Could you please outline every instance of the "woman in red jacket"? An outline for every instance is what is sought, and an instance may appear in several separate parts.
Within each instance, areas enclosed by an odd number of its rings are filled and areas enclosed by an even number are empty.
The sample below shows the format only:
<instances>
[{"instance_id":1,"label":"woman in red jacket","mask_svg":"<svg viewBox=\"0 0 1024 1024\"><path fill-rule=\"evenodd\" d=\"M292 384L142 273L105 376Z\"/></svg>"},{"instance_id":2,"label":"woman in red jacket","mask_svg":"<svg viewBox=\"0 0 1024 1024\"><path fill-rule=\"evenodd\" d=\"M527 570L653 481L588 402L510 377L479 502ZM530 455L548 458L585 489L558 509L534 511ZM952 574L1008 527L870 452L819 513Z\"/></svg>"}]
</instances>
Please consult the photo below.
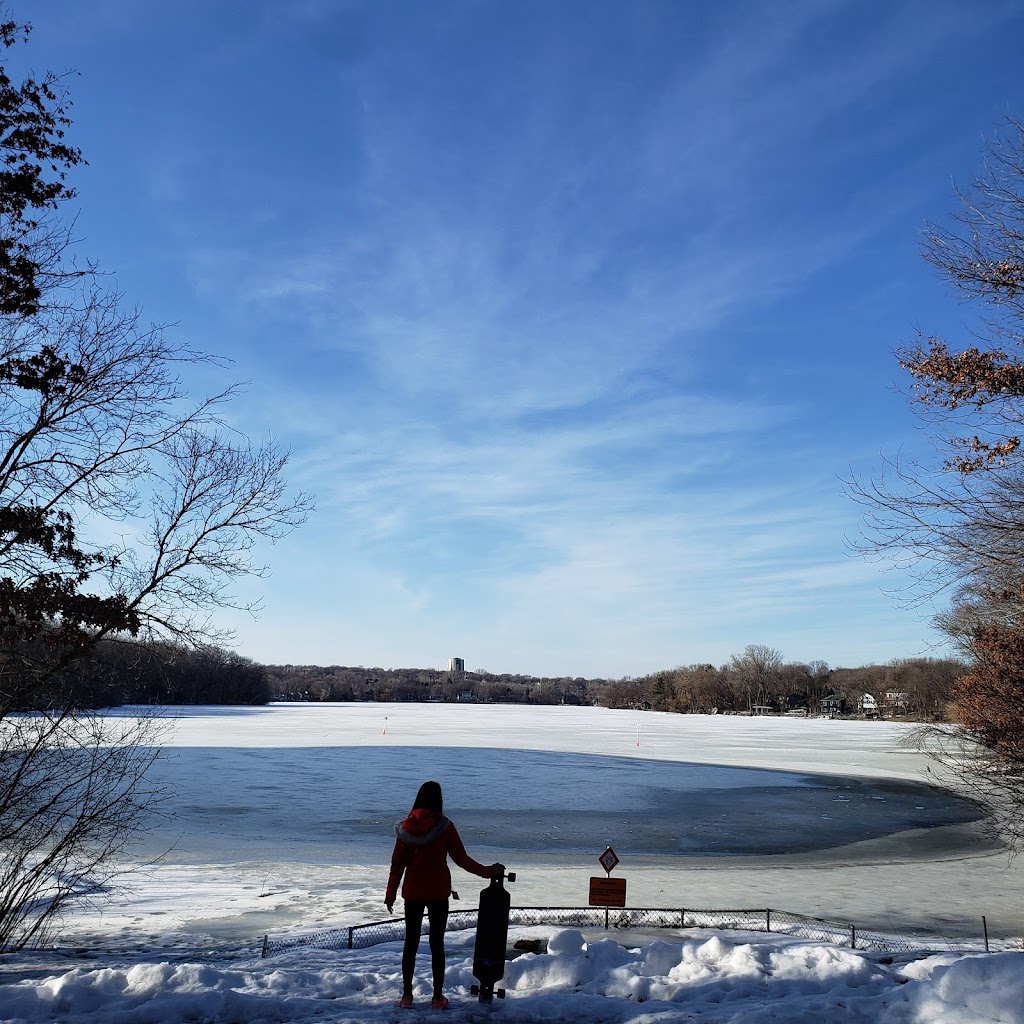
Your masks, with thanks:
<instances>
[{"instance_id":1,"label":"woman in red jacket","mask_svg":"<svg viewBox=\"0 0 1024 1024\"><path fill-rule=\"evenodd\" d=\"M505 872L502 864L482 865L468 855L455 826L443 813L442 787L436 782L428 780L420 788L409 816L395 826L396 836L385 902L391 914L403 873L406 877L401 892L405 903L406 933L402 959L403 993L399 1006L413 1007L413 976L424 911L428 914L433 983L432 1008L445 1009L449 1002L443 995L445 963L444 934L448 913L448 899L453 887L447 860L448 856L463 869L484 878L490 878Z\"/></svg>"}]
</instances>

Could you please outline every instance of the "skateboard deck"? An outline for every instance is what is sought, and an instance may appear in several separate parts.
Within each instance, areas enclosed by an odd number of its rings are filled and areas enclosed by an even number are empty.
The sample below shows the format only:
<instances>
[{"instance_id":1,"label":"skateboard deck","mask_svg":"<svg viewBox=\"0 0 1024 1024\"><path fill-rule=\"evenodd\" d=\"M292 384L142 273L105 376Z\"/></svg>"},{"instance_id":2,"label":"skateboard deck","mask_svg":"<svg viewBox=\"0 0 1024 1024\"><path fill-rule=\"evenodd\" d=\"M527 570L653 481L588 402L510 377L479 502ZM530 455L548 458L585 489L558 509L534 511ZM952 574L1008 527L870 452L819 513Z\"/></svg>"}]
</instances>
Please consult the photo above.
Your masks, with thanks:
<instances>
[{"instance_id":1,"label":"skateboard deck","mask_svg":"<svg viewBox=\"0 0 1024 1024\"><path fill-rule=\"evenodd\" d=\"M480 1002L490 1003L495 993L495 984L501 980L504 974L510 906L510 896L502 883L505 877L512 883L515 879L515 872L496 876L480 894L473 964L473 974L480 983L471 987L471 992L478 995ZM498 998L504 998L504 989L497 989Z\"/></svg>"}]
</instances>

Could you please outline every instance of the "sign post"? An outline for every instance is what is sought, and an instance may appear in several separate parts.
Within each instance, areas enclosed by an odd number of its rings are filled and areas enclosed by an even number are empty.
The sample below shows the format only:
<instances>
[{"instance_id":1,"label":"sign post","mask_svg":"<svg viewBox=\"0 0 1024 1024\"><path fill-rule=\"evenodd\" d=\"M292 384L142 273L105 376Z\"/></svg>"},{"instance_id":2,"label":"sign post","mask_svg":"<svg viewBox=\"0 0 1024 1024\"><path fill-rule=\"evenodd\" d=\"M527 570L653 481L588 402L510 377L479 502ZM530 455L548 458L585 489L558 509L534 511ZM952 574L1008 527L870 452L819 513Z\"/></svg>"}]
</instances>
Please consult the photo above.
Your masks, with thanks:
<instances>
[{"instance_id":1,"label":"sign post","mask_svg":"<svg viewBox=\"0 0 1024 1024\"><path fill-rule=\"evenodd\" d=\"M626 891L626 880L622 878L611 878L611 872L620 861L614 850L609 846L598 858L599 862L606 872L606 877L594 876L590 877L589 906L605 907L605 929L609 927L609 916L608 907L625 907Z\"/></svg>"}]
</instances>

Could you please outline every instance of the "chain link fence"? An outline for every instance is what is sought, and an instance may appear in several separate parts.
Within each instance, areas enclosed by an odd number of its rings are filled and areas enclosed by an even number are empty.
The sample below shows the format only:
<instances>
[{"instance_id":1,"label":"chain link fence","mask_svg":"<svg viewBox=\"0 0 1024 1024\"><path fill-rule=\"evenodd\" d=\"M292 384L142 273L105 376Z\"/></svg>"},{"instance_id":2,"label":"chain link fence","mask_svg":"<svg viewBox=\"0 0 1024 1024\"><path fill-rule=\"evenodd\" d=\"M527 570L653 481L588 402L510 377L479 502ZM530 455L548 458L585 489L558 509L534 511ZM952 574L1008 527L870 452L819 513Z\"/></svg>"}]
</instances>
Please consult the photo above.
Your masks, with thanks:
<instances>
[{"instance_id":1,"label":"chain link fence","mask_svg":"<svg viewBox=\"0 0 1024 1024\"><path fill-rule=\"evenodd\" d=\"M875 952L906 952L929 947L931 944L859 929L854 925L769 908L749 909L630 908L607 909L590 907L515 907L510 910L510 926L551 926L625 930L637 928L682 930L700 928L768 932ZM383 943L403 941L405 933L404 919L389 920L280 939L263 938L262 957L302 948L319 949L359 949ZM450 931L476 928L477 910L450 912L447 926ZM429 935L429 923L424 919L422 934Z\"/></svg>"}]
</instances>

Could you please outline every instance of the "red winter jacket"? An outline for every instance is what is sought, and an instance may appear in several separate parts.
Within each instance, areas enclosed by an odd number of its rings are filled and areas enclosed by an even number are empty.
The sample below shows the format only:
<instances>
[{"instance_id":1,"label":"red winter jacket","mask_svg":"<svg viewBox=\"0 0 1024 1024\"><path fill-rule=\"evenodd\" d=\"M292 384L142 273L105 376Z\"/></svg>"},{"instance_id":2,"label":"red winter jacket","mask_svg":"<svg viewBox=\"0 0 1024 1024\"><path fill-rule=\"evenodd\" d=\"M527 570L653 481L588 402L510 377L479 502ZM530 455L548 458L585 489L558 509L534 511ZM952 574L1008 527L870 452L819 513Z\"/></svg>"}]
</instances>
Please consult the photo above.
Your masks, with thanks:
<instances>
[{"instance_id":1,"label":"red winter jacket","mask_svg":"<svg viewBox=\"0 0 1024 1024\"><path fill-rule=\"evenodd\" d=\"M385 902L389 905L395 901L403 871L406 877L401 891L404 899L425 901L447 899L452 889L451 875L447 862L448 855L462 869L485 878L490 878L491 867L480 864L467 854L455 825L444 816L424 808L413 809L407 818L395 826L396 840L392 858Z\"/></svg>"}]
</instances>

